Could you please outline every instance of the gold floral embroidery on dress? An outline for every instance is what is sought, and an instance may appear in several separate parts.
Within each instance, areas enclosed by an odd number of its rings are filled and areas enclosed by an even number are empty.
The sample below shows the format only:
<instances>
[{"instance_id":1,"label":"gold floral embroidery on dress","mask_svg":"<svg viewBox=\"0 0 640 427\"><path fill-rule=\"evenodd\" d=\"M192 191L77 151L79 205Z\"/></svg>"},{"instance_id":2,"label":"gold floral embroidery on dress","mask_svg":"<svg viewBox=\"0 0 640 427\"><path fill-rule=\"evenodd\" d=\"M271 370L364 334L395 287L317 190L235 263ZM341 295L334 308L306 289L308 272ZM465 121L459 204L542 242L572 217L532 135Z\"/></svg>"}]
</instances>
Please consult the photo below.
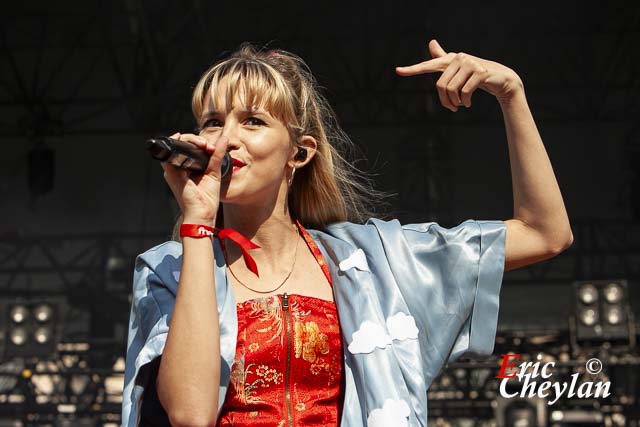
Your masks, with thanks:
<instances>
[{"instance_id":1,"label":"gold floral embroidery on dress","mask_svg":"<svg viewBox=\"0 0 640 427\"><path fill-rule=\"evenodd\" d=\"M323 373L329 376L327 384L330 385L337 380L340 372L341 366L341 355L336 353L335 353L330 356L330 360L320 357L312 364L310 370L313 375L318 375Z\"/></svg>"},{"instance_id":2,"label":"gold floral embroidery on dress","mask_svg":"<svg viewBox=\"0 0 640 427\"><path fill-rule=\"evenodd\" d=\"M261 322L271 322L266 327L258 329L258 332L263 333L273 331L271 338L267 340L268 343L280 335L282 341L283 322L282 309L278 299L271 297L266 298L257 298L251 301L250 306L250 310L246 315L251 318L256 318Z\"/></svg>"},{"instance_id":3,"label":"gold floral embroidery on dress","mask_svg":"<svg viewBox=\"0 0 640 427\"><path fill-rule=\"evenodd\" d=\"M269 387L271 383L278 385L282 383L284 374L263 364L255 368L255 372L250 369L256 365L252 363L245 367L245 346L243 345L238 353L233 365L231 376L231 381L236 394L236 398L246 403L260 403L264 401L256 395L258 386ZM260 333L272 332L272 336L265 341L268 342L280 336L281 345L284 345L283 340L285 334L283 333L284 317L282 313L282 307L278 295L250 300L250 310L246 315L251 318L255 318L261 322L271 322L268 326L256 330ZM312 311L303 311L297 301L292 301L289 308L292 316L296 321L296 325ZM250 342L247 347L250 353L256 352L260 347L259 342ZM326 347L328 352L327 336L322 334L320 340L324 339L325 343L321 348ZM255 373L258 378L251 382L247 380L248 376ZM315 327L315 331L319 330L316 323L310 321ZM308 350L315 351L317 346ZM318 335L316 331L314 336Z\"/></svg>"},{"instance_id":4,"label":"gold floral embroidery on dress","mask_svg":"<svg viewBox=\"0 0 640 427\"><path fill-rule=\"evenodd\" d=\"M261 398L257 396L257 387L269 387L271 384L278 385L282 383L284 378L284 374L266 365L258 365L253 372L251 368L257 365L252 363L244 367L244 358L235 360L233 372L231 374L231 381L236 392L236 399L244 402L245 404L250 403L259 403L264 402ZM253 382L247 382L247 377L254 372L257 377Z\"/></svg>"},{"instance_id":5,"label":"gold floral embroidery on dress","mask_svg":"<svg viewBox=\"0 0 640 427\"><path fill-rule=\"evenodd\" d=\"M310 370L311 374L316 375L326 375L328 378L327 383L330 387L338 378L341 370L341 354L335 352L330 356L326 357L331 351L327 334L321 332L316 322L311 321L307 322L297 321L294 326L295 333L294 335L295 357L300 358L307 362L311 363ZM335 318L331 315L327 314L327 318Z\"/></svg>"},{"instance_id":6,"label":"gold floral embroidery on dress","mask_svg":"<svg viewBox=\"0 0 640 427\"><path fill-rule=\"evenodd\" d=\"M262 387L269 387L268 383L273 382L273 384L278 385L282 383L284 377L283 373L279 372L275 369L271 369L266 365L260 365L256 370L256 375L262 378L262 380L256 380L262 382Z\"/></svg>"},{"instance_id":7,"label":"gold floral embroidery on dress","mask_svg":"<svg viewBox=\"0 0 640 427\"><path fill-rule=\"evenodd\" d=\"M296 322L295 324L295 357L299 359L302 355L303 360L311 363L315 362L318 353L324 355L329 353L328 335L320 332L317 324L313 321L307 322Z\"/></svg>"},{"instance_id":8,"label":"gold floral embroidery on dress","mask_svg":"<svg viewBox=\"0 0 640 427\"><path fill-rule=\"evenodd\" d=\"M239 345L237 354L232 367L232 371L230 375L230 382L234 391L235 389L235 398L244 402L255 401L255 399L251 399L251 395L247 391L245 387L246 383L246 375L248 371L246 371L244 365L245 361L244 354L244 346Z\"/></svg>"},{"instance_id":9,"label":"gold floral embroidery on dress","mask_svg":"<svg viewBox=\"0 0 640 427\"><path fill-rule=\"evenodd\" d=\"M280 300L278 296L268 296L270 297L258 298L251 301L250 306L250 311L247 315L251 318L256 318L261 322L270 322L271 324L257 330L258 332L263 333L272 332L272 336L266 341L269 342L278 337L280 337L281 344L284 345L283 341L285 334L283 333L284 321L284 317L282 313L282 308ZM310 310L305 311L301 310L297 301L292 301L289 308L292 317L297 320L302 320L310 314Z\"/></svg>"}]
</instances>

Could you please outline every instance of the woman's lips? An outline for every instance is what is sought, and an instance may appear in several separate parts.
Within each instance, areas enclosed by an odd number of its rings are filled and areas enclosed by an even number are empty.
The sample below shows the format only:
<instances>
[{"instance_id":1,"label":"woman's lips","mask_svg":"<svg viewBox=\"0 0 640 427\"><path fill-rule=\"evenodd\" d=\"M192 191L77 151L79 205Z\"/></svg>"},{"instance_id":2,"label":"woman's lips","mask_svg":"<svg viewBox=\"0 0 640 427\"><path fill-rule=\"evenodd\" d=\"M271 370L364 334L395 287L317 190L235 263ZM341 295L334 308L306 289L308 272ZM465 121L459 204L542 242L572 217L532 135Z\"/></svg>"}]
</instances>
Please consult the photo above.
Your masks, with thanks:
<instances>
[{"instance_id":1,"label":"woman's lips","mask_svg":"<svg viewBox=\"0 0 640 427\"><path fill-rule=\"evenodd\" d=\"M241 161L234 158L232 158L232 173L236 172L236 171L245 166L245 164Z\"/></svg>"}]
</instances>

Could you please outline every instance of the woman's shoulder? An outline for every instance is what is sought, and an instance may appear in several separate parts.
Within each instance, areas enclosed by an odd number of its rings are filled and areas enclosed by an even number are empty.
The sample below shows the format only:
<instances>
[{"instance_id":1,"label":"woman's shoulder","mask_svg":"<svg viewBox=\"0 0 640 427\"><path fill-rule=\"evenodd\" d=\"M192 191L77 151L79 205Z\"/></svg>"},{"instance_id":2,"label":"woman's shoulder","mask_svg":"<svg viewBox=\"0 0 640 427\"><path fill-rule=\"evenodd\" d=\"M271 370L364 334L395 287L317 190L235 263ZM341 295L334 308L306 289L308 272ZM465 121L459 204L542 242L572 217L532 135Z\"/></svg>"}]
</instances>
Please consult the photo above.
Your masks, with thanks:
<instances>
[{"instance_id":1,"label":"woman's shoulder","mask_svg":"<svg viewBox=\"0 0 640 427\"><path fill-rule=\"evenodd\" d=\"M156 283L175 291L177 287L182 261L182 247L181 243L174 241L167 241L153 247L138 255L135 262L134 281L134 289L145 289L149 281Z\"/></svg>"},{"instance_id":2,"label":"woman's shoulder","mask_svg":"<svg viewBox=\"0 0 640 427\"><path fill-rule=\"evenodd\" d=\"M345 221L333 223L320 230L311 230L311 234L325 242L337 244L346 243L359 247L376 246L382 245L389 248L398 247L407 244L433 242L461 242L477 238L484 234L504 228L504 222L500 220L483 220L467 219L452 226L443 225L433 221L403 224L397 219L388 219L370 218L364 223L356 223Z\"/></svg>"},{"instance_id":3,"label":"woman's shoulder","mask_svg":"<svg viewBox=\"0 0 640 427\"><path fill-rule=\"evenodd\" d=\"M321 232L332 235L346 233L358 233L376 231L388 232L395 231L413 231L426 232L435 229L440 229L457 231L461 229L477 227L480 225L499 225L503 223L503 220L485 220L467 219L451 226L443 225L435 221L428 221L417 223L401 223L398 219L394 218L383 219L372 217L363 223L355 223L347 221L336 222L326 226ZM321 231L315 230L316 233Z\"/></svg>"},{"instance_id":4,"label":"woman's shoulder","mask_svg":"<svg viewBox=\"0 0 640 427\"><path fill-rule=\"evenodd\" d=\"M396 218L384 219L370 217L363 223L359 223L348 221L339 221L327 225L321 230L312 230L316 232L323 232L327 234L332 234L343 231L363 231L372 229L374 227L386 224L394 224L400 225L400 222Z\"/></svg>"},{"instance_id":5,"label":"woman's shoulder","mask_svg":"<svg viewBox=\"0 0 640 427\"><path fill-rule=\"evenodd\" d=\"M347 221L336 222L326 226L321 230L309 230L310 234L317 240L323 243L324 246L328 246L334 248L342 248L347 252L352 252L352 250L363 249L366 253L369 249L380 246L381 236L387 232L380 230L389 229L397 232L403 230L400 222L396 219L386 220L375 218L369 218L365 223L358 223Z\"/></svg>"},{"instance_id":6,"label":"woman's shoulder","mask_svg":"<svg viewBox=\"0 0 640 427\"><path fill-rule=\"evenodd\" d=\"M179 241L170 240L158 244L148 249L144 252L139 255L144 256L156 254L161 253L182 253L182 245Z\"/></svg>"},{"instance_id":7,"label":"woman's shoulder","mask_svg":"<svg viewBox=\"0 0 640 427\"><path fill-rule=\"evenodd\" d=\"M370 217L363 223L356 223L348 221L342 221L333 223L328 225L321 231L315 231L319 233L327 234L338 239L363 237L372 235L376 236L382 231L401 231L405 226L401 224L399 220L394 218L384 219Z\"/></svg>"},{"instance_id":8,"label":"woman's shoulder","mask_svg":"<svg viewBox=\"0 0 640 427\"><path fill-rule=\"evenodd\" d=\"M143 262L150 266L154 266L160 264L164 261L166 261L168 257L178 260L182 255L182 244L179 242L171 240L159 244L148 249L144 252L138 255L136 262L136 264Z\"/></svg>"}]
</instances>

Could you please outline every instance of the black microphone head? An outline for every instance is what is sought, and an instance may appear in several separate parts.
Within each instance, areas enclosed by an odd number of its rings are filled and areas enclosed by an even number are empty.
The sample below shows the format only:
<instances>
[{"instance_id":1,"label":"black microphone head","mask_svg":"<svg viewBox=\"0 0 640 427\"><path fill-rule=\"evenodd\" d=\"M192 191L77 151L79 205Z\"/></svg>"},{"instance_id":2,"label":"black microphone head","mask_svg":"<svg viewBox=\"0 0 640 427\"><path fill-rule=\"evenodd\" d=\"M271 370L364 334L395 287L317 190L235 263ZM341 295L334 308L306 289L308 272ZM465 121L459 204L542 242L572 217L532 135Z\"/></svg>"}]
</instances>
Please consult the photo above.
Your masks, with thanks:
<instances>
[{"instance_id":1,"label":"black microphone head","mask_svg":"<svg viewBox=\"0 0 640 427\"><path fill-rule=\"evenodd\" d=\"M146 148L152 157L157 160L163 161L169 158L172 152L171 147L167 145L166 141L162 138L151 138L146 141Z\"/></svg>"},{"instance_id":2,"label":"black microphone head","mask_svg":"<svg viewBox=\"0 0 640 427\"><path fill-rule=\"evenodd\" d=\"M225 153L221 163L221 178L226 178L231 175L232 167L232 160L228 152L226 153Z\"/></svg>"},{"instance_id":3,"label":"black microphone head","mask_svg":"<svg viewBox=\"0 0 640 427\"><path fill-rule=\"evenodd\" d=\"M166 161L179 168L187 169L197 172L203 172L206 168L211 156L203 149L198 147L192 143L182 141L164 136L158 136L146 140L146 149L154 159L161 161ZM225 153L221 162L221 179L229 177L232 171L233 163L229 153Z\"/></svg>"}]
</instances>

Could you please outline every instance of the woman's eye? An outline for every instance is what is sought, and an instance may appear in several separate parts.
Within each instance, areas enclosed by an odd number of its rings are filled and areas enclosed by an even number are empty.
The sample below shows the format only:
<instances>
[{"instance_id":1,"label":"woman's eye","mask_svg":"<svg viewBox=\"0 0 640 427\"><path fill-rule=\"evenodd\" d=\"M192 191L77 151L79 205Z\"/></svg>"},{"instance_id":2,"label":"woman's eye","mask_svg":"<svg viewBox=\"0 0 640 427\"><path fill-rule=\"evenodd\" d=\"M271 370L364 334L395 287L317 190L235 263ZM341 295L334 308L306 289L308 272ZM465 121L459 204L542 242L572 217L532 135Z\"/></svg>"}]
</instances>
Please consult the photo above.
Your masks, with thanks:
<instances>
[{"instance_id":1,"label":"woman's eye","mask_svg":"<svg viewBox=\"0 0 640 427\"><path fill-rule=\"evenodd\" d=\"M219 120L215 119L210 119L208 120L207 120L203 123L202 128L220 127L221 126L221 122Z\"/></svg>"},{"instance_id":2,"label":"woman's eye","mask_svg":"<svg viewBox=\"0 0 640 427\"><path fill-rule=\"evenodd\" d=\"M265 123L261 120L255 117L248 117L246 120L247 124L252 125L264 125Z\"/></svg>"}]
</instances>

